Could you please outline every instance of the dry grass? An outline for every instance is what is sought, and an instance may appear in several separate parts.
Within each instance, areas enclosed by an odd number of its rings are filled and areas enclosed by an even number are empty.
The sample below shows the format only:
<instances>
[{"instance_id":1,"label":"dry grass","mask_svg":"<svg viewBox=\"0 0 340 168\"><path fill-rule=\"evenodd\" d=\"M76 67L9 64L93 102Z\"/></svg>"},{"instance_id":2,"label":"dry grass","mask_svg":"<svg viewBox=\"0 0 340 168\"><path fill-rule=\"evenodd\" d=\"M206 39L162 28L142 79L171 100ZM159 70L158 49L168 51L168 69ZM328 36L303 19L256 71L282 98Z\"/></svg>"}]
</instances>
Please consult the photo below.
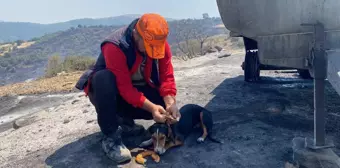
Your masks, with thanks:
<instances>
[{"instance_id":1,"label":"dry grass","mask_svg":"<svg viewBox=\"0 0 340 168\"><path fill-rule=\"evenodd\" d=\"M243 39L239 37L231 37L227 34L222 34L213 36L207 38L204 44L203 48L204 52L208 49L210 48L214 48L215 46L219 46L231 53L242 51L244 51L244 48ZM200 54L201 50L199 42L195 39L189 41L189 48L191 48L194 54L195 55L191 57L195 57ZM172 44L171 47L173 54L174 55L175 55L181 59L186 57L186 54L181 51L178 46L178 44ZM183 42L179 44L187 51L188 46Z\"/></svg>"},{"instance_id":2,"label":"dry grass","mask_svg":"<svg viewBox=\"0 0 340 168\"><path fill-rule=\"evenodd\" d=\"M12 47L12 44L8 43L6 44L4 44L0 45L0 48L5 48Z\"/></svg>"},{"instance_id":3,"label":"dry grass","mask_svg":"<svg viewBox=\"0 0 340 168\"><path fill-rule=\"evenodd\" d=\"M219 24L215 26L214 27L214 28L218 28L223 29L225 28L224 24Z\"/></svg>"},{"instance_id":4,"label":"dry grass","mask_svg":"<svg viewBox=\"0 0 340 168\"><path fill-rule=\"evenodd\" d=\"M63 60L62 61L61 57L56 55L49 58L48 63L45 74L45 77L53 77L57 75L59 73L64 71L64 72L68 73L78 71L82 71L86 70L90 67L95 64L96 59L92 57L84 56L68 56Z\"/></svg>"},{"instance_id":5,"label":"dry grass","mask_svg":"<svg viewBox=\"0 0 340 168\"><path fill-rule=\"evenodd\" d=\"M4 45L0 45L0 56L4 56L6 54L4 53L8 53L11 49L12 50L13 47L12 44L2 44Z\"/></svg>"},{"instance_id":6,"label":"dry grass","mask_svg":"<svg viewBox=\"0 0 340 168\"><path fill-rule=\"evenodd\" d=\"M34 44L35 42L36 41L33 41L29 42L25 42L23 43L19 46L18 47L19 49L26 48Z\"/></svg>"},{"instance_id":7,"label":"dry grass","mask_svg":"<svg viewBox=\"0 0 340 168\"><path fill-rule=\"evenodd\" d=\"M0 96L17 95L37 94L44 93L52 93L70 91L74 90L74 87L77 81L82 73L82 71L76 71L78 72L74 72L60 75L50 78L44 78L33 81L13 84L0 87Z\"/></svg>"},{"instance_id":8,"label":"dry grass","mask_svg":"<svg viewBox=\"0 0 340 168\"><path fill-rule=\"evenodd\" d=\"M0 56L4 56L7 53L11 53L11 50L12 52L15 46L17 49L21 49L26 48L34 44L35 42L36 41L31 41L29 42L24 42L19 45L17 44L19 43L12 43L0 45Z\"/></svg>"}]
</instances>

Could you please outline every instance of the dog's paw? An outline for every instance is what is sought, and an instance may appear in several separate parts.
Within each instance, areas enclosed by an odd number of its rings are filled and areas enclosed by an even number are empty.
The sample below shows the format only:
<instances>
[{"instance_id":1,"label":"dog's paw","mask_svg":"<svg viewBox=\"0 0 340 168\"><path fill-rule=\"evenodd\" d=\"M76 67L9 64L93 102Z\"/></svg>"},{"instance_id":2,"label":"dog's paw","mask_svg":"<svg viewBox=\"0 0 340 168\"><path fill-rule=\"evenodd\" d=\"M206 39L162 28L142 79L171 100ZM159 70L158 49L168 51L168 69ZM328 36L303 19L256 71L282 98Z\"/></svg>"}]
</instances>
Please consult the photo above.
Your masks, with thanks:
<instances>
[{"instance_id":1,"label":"dog's paw","mask_svg":"<svg viewBox=\"0 0 340 168\"><path fill-rule=\"evenodd\" d=\"M197 139L198 144L199 143L202 143L206 140L204 138L200 137Z\"/></svg>"}]
</instances>

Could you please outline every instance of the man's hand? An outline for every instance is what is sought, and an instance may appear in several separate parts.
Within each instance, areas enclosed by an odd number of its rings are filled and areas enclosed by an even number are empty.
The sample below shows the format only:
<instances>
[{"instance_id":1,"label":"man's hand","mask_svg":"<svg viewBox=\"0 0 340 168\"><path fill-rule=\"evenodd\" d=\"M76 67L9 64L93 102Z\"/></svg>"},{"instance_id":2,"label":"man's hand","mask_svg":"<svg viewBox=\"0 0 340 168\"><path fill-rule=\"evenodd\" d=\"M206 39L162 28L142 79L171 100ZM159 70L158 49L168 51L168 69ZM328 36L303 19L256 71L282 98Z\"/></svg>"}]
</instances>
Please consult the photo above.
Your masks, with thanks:
<instances>
[{"instance_id":1,"label":"man's hand","mask_svg":"<svg viewBox=\"0 0 340 168\"><path fill-rule=\"evenodd\" d=\"M176 104L174 103L166 108L166 112L171 116L166 119L170 120L170 124L174 124L174 123L178 122L181 116L179 112L179 110Z\"/></svg>"},{"instance_id":2,"label":"man's hand","mask_svg":"<svg viewBox=\"0 0 340 168\"><path fill-rule=\"evenodd\" d=\"M178 122L181 116L179 112L179 110L176 104L175 98L172 96L166 96L163 98L166 106L166 111L168 115L171 115L168 117L167 118L171 125L172 124Z\"/></svg>"},{"instance_id":3,"label":"man's hand","mask_svg":"<svg viewBox=\"0 0 340 168\"><path fill-rule=\"evenodd\" d=\"M166 119L166 113L165 109L161 106L160 105L156 105L153 107L152 114L153 118L155 122L161 123L165 123Z\"/></svg>"},{"instance_id":4,"label":"man's hand","mask_svg":"<svg viewBox=\"0 0 340 168\"><path fill-rule=\"evenodd\" d=\"M147 111L151 113L155 122L164 123L165 123L166 120L165 115L166 117L166 112L164 108L162 106L154 104L147 99L145 99L144 103L142 108Z\"/></svg>"}]
</instances>

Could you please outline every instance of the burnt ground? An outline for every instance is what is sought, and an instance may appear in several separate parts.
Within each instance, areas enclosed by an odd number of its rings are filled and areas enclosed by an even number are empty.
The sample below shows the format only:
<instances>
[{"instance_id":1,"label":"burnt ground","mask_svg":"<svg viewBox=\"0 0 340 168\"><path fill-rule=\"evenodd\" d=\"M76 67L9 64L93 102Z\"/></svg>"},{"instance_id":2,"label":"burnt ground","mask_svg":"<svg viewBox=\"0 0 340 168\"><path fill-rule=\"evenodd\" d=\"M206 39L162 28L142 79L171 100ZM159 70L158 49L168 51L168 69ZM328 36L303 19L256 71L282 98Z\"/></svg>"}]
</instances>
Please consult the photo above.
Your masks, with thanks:
<instances>
[{"instance_id":1,"label":"burnt ground","mask_svg":"<svg viewBox=\"0 0 340 168\"><path fill-rule=\"evenodd\" d=\"M240 65L243 58L242 54L234 54L233 56L219 59L214 56L201 57L185 62L174 62L178 87L178 99L180 107L187 103L194 103L202 105L212 111L215 123L214 130L216 137L224 141L222 145L207 141L203 144L196 144L196 138L200 135L196 131L186 140L185 145L168 151L161 159L161 163L155 163L149 158L146 167L185 168L204 167L211 168L216 167L229 168L275 168L284 167L285 162L292 162L292 139L297 136L306 137L313 137L313 81L299 79L294 71L261 71L262 81L258 83L245 83ZM86 98L79 93L74 95L73 100L67 100L59 105L55 105L52 109L34 114L40 120L17 130L10 129L0 134L0 164L4 167L143 167L132 162L120 165L116 165L106 158L100 147L100 140L101 136L96 121L95 111ZM326 111L328 112L326 128L328 138L333 140L337 147L339 147L340 109L340 98L327 82L326 93ZM153 122L139 120L146 128ZM335 147L335 152L340 156L340 149Z\"/></svg>"}]
</instances>

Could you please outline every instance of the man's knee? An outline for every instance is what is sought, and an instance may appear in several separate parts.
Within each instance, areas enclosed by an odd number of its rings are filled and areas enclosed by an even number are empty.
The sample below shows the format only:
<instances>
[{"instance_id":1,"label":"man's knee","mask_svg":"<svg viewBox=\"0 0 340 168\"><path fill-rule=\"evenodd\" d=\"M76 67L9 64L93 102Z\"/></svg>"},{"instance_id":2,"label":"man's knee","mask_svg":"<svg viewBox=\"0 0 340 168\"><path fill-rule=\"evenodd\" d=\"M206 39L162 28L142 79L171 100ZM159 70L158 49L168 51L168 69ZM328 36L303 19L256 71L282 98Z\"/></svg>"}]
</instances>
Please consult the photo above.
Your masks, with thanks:
<instances>
[{"instance_id":1,"label":"man's knee","mask_svg":"<svg viewBox=\"0 0 340 168\"><path fill-rule=\"evenodd\" d=\"M100 91L105 91L105 93L109 93L112 94L112 92L117 92L116 79L115 75L110 71L105 69L106 70L101 70L95 73L92 78L91 81L91 88L95 91L93 92Z\"/></svg>"}]
</instances>

